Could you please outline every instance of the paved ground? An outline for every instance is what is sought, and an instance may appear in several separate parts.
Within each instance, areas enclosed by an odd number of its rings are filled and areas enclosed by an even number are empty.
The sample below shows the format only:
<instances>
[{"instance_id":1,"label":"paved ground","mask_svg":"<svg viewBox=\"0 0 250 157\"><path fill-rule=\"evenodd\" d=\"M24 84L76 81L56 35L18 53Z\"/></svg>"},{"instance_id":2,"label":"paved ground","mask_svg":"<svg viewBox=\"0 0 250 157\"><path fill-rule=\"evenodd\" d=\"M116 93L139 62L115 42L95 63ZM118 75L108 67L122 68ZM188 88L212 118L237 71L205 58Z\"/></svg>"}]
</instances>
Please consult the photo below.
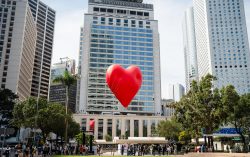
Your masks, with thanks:
<instances>
[{"instance_id":1,"label":"paved ground","mask_svg":"<svg viewBox=\"0 0 250 157\"><path fill-rule=\"evenodd\" d=\"M188 153L190 154L180 155L171 155L171 157L250 157L250 153L247 154L243 153ZM111 155L111 152L107 152L109 153L105 153L100 156L113 156L113 152ZM122 156L116 152L115 151L114 156ZM125 154L124 156L126 156Z\"/></svg>"},{"instance_id":2,"label":"paved ground","mask_svg":"<svg viewBox=\"0 0 250 157\"><path fill-rule=\"evenodd\" d=\"M250 157L250 153L247 154L243 153L190 153L183 156L186 157Z\"/></svg>"}]
</instances>

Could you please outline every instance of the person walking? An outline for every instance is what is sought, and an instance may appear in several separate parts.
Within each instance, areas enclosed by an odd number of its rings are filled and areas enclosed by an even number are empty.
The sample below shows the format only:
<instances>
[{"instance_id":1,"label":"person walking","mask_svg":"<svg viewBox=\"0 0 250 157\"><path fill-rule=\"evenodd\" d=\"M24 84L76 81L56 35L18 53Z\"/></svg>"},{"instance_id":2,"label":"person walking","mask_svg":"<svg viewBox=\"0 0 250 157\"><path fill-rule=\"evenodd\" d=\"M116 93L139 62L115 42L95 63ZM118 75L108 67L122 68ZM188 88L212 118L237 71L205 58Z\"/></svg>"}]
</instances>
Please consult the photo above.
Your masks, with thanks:
<instances>
[{"instance_id":1,"label":"person walking","mask_svg":"<svg viewBox=\"0 0 250 157\"><path fill-rule=\"evenodd\" d=\"M122 145L121 148L121 154L123 157L124 151L124 145Z\"/></svg>"}]
</instances>

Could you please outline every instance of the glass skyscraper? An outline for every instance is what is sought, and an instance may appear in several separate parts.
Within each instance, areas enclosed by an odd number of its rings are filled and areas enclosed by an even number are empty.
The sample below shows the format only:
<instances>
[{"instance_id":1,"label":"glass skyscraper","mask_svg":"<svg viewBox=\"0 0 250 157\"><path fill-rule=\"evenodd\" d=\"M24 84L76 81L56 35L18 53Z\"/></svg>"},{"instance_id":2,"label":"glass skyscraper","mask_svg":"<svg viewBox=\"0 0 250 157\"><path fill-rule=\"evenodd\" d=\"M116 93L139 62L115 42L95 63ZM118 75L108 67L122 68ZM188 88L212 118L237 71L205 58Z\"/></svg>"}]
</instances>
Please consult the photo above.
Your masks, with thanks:
<instances>
[{"instance_id":1,"label":"glass skyscraper","mask_svg":"<svg viewBox=\"0 0 250 157\"><path fill-rule=\"evenodd\" d=\"M127 113L131 113L151 115L160 115L161 107L160 58L159 38L158 29L158 21L154 19L154 12L153 5L149 4L145 4L141 1L123 0L118 1L114 0L89 0L89 11L85 16L83 34L83 46L81 68L81 84L80 97L79 112L86 113L97 113L112 112L124 114ZM107 68L113 64L119 64L125 68L134 65L139 66L143 74L143 83L140 90L127 109L123 108L107 86L105 78Z\"/></svg>"}]
</instances>

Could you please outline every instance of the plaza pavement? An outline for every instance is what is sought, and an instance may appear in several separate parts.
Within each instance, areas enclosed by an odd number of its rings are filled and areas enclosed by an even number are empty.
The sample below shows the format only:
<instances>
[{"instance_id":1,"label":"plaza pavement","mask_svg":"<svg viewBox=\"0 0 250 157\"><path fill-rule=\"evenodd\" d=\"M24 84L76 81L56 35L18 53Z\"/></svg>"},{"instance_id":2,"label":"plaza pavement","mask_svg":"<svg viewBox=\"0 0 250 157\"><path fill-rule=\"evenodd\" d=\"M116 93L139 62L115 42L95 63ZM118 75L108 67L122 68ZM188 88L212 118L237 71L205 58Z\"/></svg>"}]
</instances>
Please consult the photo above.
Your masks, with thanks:
<instances>
[{"instance_id":1,"label":"plaza pavement","mask_svg":"<svg viewBox=\"0 0 250 157\"><path fill-rule=\"evenodd\" d=\"M247 153L187 153L189 154L179 155L170 155L170 157L250 157L250 153L245 154ZM112 153L111 155L111 152L106 152L108 153L101 154L101 156L122 156L116 152L114 154ZM126 153L124 156L126 157ZM144 156L147 157L147 156L148 155ZM151 154L150 156L152 156Z\"/></svg>"}]
</instances>

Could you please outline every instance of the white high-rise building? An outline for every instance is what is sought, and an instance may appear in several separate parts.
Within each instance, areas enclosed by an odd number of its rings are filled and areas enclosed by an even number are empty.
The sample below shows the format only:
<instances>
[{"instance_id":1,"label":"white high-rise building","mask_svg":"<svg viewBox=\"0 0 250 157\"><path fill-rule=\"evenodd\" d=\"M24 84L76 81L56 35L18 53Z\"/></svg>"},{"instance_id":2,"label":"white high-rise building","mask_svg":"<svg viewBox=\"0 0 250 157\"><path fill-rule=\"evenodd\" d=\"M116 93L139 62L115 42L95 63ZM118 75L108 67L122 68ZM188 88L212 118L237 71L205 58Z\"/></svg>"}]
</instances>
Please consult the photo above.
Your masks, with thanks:
<instances>
[{"instance_id":1,"label":"white high-rise building","mask_svg":"<svg viewBox=\"0 0 250 157\"><path fill-rule=\"evenodd\" d=\"M81 68L83 57L82 59L83 53L83 27L81 27L80 30L80 39L79 50L78 59L78 63L77 72L78 76L81 76ZM76 111L79 112L80 112L79 108L80 100L80 95L81 81L79 78L77 81L77 88L76 103Z\"/></svg>"},{"instance_id":2,"label":"white high-rise building","mask_svg":"<svg viewBox=\"0 0 250 157\"><path fill-rule=\"evenodd\" d=\"M160 67L160 51L159 42L158 21L154 19L154 9L152 4L148 4L142 3L142 0L89 0L88 12L85 16L84 20L83 39L83 49L81 69L81 77L80 100L79 111L83 113L90 113L117 112L124 114L131 113L153 115L161 115L161 90ZM127 109L122 107L119 102L111 92L106 83L105 78L107 68L113 64L119 64L125 68L131 65L137 65L141 70L143 74L143 83L140 90Z\"/></svg>"},{"instance_id":3,"label":"white high-rise building","mask_svg":"<svg viewBox=\"0 0 250 157\"><path fill-rule=\"evenodd\" d=\"M190 90L191 84L193 80L198 81L198 70L197 59L196 44L195 31L194 18L193 7L189 7L185 12L183 23L183 33L184 51L185 63L185 67L186 91L188 92Z\"/></svg>"},{"instance_id":4,"label":"white high-rise building","mask_svg":"<svg viewBox=\"0 0 250 157\"><path fill-rule=\"evenodd\" d=\"M243 0L194 0L194 14L195 22L196 42L197 50L198 70L200 79L204 76L209 73L217 77L217 81L214 81L215 87L221 88L224 86L231 84L235 86L238 92L242 94L250 92L250 58L248 37L246 23L245 15L244 6Z\"/></svg>"},{"instance_id":5,"label":"white high-rise building","mask_svg":"<svg viewBox=\"0 0 250 157\"><path fill-rule=\"evenodd\" d=\"M177 102L180 101L180 100L185 93L185 89L183 85L177 83L175 84L169 84L169 87L168 92L169 96L168 99L171 99Z\"/></svg>"},{"instance_id":6,"label":"white high-rise building","mask_svg":"<svg viewBox=\"0 0 250 157\"><path fill-rule=\"evenodd\" d=\"M37 30L37 35L36 48L32 79L31 96L38 97L42 97L46 99L48 98L49 88L50 76L51 66L52 56L53 46L54 36L55 18L56 14L55 10L50 7L44 3L40 0L28 0L30 6L34 21L35 21Z\"/></svg>"},{"instance_id":7,"label":"white high-rise building","mask_svg":"<svg viewBox=\"0 0 250 157\"><path fill-rule=\"evenodd\" d=\"M32 77L34 60L35 56L36 40L37 34L35 21L33 19L32 13L27 0L14 0L4 1L2 0L0 4L0 67L0 88L4 89L5 88L10 90L15 93L19 96L19 100L24 100L30 96L31 92Z\"/></svg>"}]
</instances>

